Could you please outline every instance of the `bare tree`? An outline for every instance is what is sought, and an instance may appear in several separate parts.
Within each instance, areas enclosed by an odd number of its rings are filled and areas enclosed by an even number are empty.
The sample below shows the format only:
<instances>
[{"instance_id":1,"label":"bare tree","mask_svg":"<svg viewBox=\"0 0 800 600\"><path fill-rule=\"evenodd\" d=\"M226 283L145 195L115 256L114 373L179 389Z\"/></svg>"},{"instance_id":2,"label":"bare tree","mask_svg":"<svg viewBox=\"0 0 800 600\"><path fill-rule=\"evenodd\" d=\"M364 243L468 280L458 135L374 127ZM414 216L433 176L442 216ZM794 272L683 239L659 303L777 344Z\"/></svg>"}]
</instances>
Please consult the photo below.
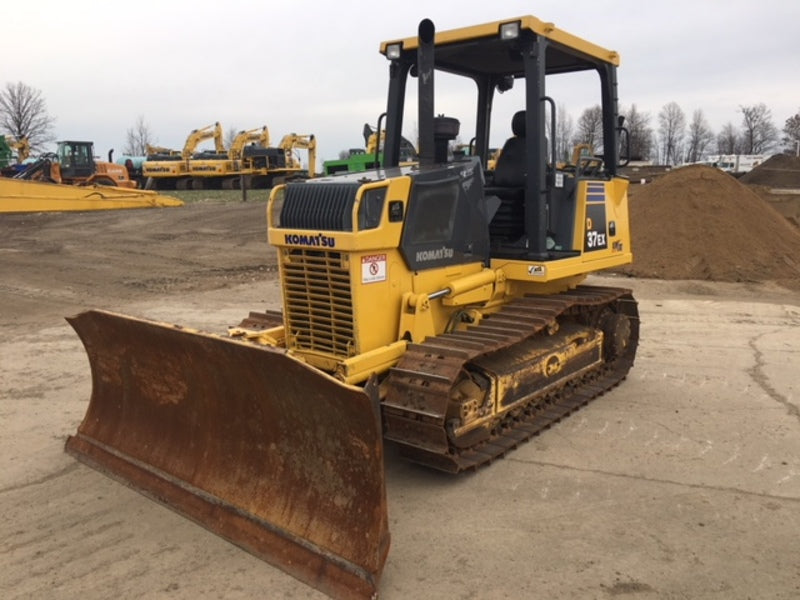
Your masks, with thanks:
<instances>
[{"instance_id":1,"label":"bare tree","mask_svg":"<svg viewBox=\"0 0 800 600\"><path fill-rule=\"evenodd\" d=\"M739 107L743 117L742 122L743 131L742 135L743 147L743 154L760 154L769 151L778 139L778 131L772 121L771 110L763 103L756 105Z\"/></svg>"},{"instance_id":2,"label":"bare tree","mask_svg":"<svg viewBox=\"0 0 800 600\"><path fill-rule=\"evenodd\" d=\"M688 135L686 161L692 163L699 162L705 153L707 148L714 142L714 135L704 115L702 109L698 109L693 112L692 120L689 126Z\"/></svg>"},{"instance_id":3,"label":"bare tree","mask_svg":"<svg viewBox=\"0 0 800 600\"><path fill-rule=\"evenodd\" d=\"M584 110L577 122L577 130L573 140L575 145L584 143L590 145L595 154L602 152L602 109L600 105L596 105Z\"/></svg>"},{"instance_id":4,"label":"bare tree","mask_svg":"<svg viewBox=\"0 0 800 600\"><path fill-rule=\"evenodd\" d=\"M682 161L682 149L686 126L686 118L680 106L675 102L670 102L664 106L658 116L659 126L659 134L661 149L661 156L663 161L669 164L680 164Z\"/></svg>"},{"instance_id":5,"label":"bare tree","mask_svg":"<svg viewBox=\"0 0 800 600\"><path fill-rule=\"evenodd\" d=\"M143 156L147 154L147 146L155 143L150 128L142 115L137 117L135 125L131 128L127 130L126 137L126 143L122 153L132 156Z\"/></svg>"},{"instance_id":6,"label":"bare tree","mask_svg":"<svg viewBox=\"0 0 800 600\"><path fill-rule=\"evenodd\" d=\"M41 91L31 87L22 82L7 83L4 89L0 91L0 126L4 132L11 134L17 139L27 138L32 151L42 150L44 145L55 139L52 133L55 119L48 114L45 101L42 96Z\"/></svg>"},{"instance_id":7,"label":"bare tree","mask_svg":"<svg viewBox=\"0 0 800 600\"><path fill-rule=\"evenodd\" d=\"M659 154L659 143L658 134L654 130L650 130L649 146L651 150L650 153L650 160L654 161L660 164L661 162Z\"/></svg>"},{"instance_id":8,"label":"bare tree","mask_svg":"<svg viewBox=\"0 0 800 600\"><path fill-rule=\"evenodd\" d=\"M556 162L569 160L571 151L571 142L574 135L574 125L572 117L567 111L565 105L560 104L557 106L556 123Z\"/></svg>"},{"instance_id":9,"label":"bare tree","mask_svg":"<svg viewBox=\"0 0 800 600\"><path fill-rule=\"evenodd\" d=\"M653 146L653 133L650 127L650 114L638 110L635 104L632 104L626 115L625 125L630 135L630 156L631 160L647 160L651 158Z\"/></svg>"},{"instance_id":10,"label":"bare tree","mask_svg":"<svg viewBox=\"0 0 800 600\"><path fill-rule=\"evenodd\" d=\"M741 137L733 124L728 122L721 130L717 137L717 152L720 154L739 154L741 150Z\"/></svg>"},{"instance_id":11,"label":"bare tree","mask_svg":"<svg viewBox=\"0 0 800 600\"><path fill-rule=\"evenodd\" d=\"M782 142L785 153L790 154L800 155L800 109L796 114L786 119L783 129L783 134Z\"/></svg>"},{"instance_id":12,"label":"bare tree","mask_svg":"<svg viewBox=\"0 0 800 600\"><path fill-rule=\"evenodd\" d=\"M230 127L226 132L224 136L224 144L227 149L232 147L233 143L237 136L242 130L239 130L235 127Z\"/></svg>"}]
</instances>

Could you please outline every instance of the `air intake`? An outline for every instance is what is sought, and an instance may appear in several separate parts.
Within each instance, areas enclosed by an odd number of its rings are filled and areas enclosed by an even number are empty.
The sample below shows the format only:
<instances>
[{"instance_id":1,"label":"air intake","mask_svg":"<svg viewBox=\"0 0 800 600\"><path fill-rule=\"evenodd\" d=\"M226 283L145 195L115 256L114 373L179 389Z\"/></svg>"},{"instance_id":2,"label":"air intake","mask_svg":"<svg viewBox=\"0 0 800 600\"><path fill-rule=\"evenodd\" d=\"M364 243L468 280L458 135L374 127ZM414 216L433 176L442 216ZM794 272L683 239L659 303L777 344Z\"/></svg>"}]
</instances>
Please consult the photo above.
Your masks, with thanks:
<instances>
[{"instance_id":1,"label":"air intake","mask_svg":"<svg viewBox=\"0 0 800 600\"><path fill-rule=\"evenodd\" d=\"M341 184L293 183L286 187L284 202L280 217L280 228L299 229L322 231L353 231L352 211L360 184Z\"/></svg>"}]
</instances>

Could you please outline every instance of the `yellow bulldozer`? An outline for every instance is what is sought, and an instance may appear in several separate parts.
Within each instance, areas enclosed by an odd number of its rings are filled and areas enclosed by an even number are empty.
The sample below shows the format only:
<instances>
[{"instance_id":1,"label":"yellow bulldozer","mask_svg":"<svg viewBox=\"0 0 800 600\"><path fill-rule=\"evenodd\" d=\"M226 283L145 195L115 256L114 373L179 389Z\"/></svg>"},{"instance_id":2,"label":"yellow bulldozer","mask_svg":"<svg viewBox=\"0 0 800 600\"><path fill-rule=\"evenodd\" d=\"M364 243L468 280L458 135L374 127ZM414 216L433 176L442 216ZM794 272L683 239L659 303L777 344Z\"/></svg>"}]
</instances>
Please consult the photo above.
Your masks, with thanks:
<instances>
[{"instance_id":1,"label":"yellow bulldozer","mask_svg":"<svg viewBox=\"0 0 800 600\"><path fill-rule=\"evenodd\" d=\"M425 18L414 36L381 43L389 75L383 160L379 169L289 183L273 188L267 207L268 238L277 247L283 311L254 311L225 337L95 309L68 319L86 346L94 385L86 416L65 448L81 460L128 483L335 598L368 598L376 596L389 545L383 444L394 444L408 460L452 474L483 467L618 384L633 365L639 334L638 306L629 289L586 285L586 274L631 262L627 180L617 174L627 137L617 104L618 55L529 15L440 32ZM553 147L557 102L549 93L564 76L593 73L598 97L582 99L602 106L602 146L599 154L578 154L578 164L557 164ZM447 146L461 133L461 120L446 113L453 93L435 95L439 78L469 82L456 107L472 106L463 117L474 152L454 159ZM419 129L419 164L400 166L404 124ZM510 119L513 133L505 143L494 170L487 170L492 130L507 131ZM515 88L519 105L504 115L493 114L498 94ZM417 83L416 111L406 111L407 83Z\"/></svg>"}]
</instances>

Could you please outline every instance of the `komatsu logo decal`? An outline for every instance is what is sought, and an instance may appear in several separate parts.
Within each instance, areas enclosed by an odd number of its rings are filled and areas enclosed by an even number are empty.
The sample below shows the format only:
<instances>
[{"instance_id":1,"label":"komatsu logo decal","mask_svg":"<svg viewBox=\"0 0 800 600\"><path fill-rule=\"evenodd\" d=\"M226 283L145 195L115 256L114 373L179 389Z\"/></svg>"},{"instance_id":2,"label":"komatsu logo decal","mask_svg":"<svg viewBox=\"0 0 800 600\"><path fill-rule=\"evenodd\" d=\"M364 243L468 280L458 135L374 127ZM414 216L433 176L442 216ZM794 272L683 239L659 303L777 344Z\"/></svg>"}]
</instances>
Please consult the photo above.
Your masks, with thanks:
<instances>
[{"instance_id":1,"label":"komatsu logo decal","mask_svg":"<svg viewBox=\"0 0 800 600\"><path fill-rule=\"evenodd\" d=\"M468 191L473 183L474 167L469 167L461 170L459 174L462 180L461 185L464 191Z\"/></svg>"},{"instance_id":2,"label":"komatsu logo decal","mask_svg":"<svg viewBox=\"0 0 800 600\"><path fill-rule=\"evenodd\" d=\"M285 244L308 246L315 247L331 248L335 247L336 241L333 236L327 236L320 233L316 235L285 234Z\"/></svg>"},{"instance_id":3,"label":"komatsu logo decal","mask_svg":"<svg viewBox=\"0 0 800 600\"><path fill-rule=\"evenodd\" d=\"M438 249L417 251L416 254L416 262L422 262L453 258L454 253L453 248L443 247Z\"/></svg>"}]
</instances>

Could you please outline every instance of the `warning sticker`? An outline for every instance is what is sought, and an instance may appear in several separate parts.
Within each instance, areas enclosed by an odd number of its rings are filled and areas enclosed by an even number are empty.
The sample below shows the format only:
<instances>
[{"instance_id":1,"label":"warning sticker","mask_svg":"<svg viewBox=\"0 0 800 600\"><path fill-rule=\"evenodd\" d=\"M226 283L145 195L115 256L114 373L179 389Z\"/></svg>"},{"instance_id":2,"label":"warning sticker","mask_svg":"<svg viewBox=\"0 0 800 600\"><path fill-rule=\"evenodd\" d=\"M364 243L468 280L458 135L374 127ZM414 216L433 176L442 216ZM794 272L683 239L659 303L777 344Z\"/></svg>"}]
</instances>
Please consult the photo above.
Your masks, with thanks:
<instances>
[{"instance_id":1,"label":"warning sticker","mask_svg":"<svg viewBox=\"0 0 800 600\"><path fill-rule=\"evenodd\" d=\"M362 283L366 284L384 281L386 280L387 262L387 254L376 254L361 257L362 273Z\"/></svg>"}]
</instances>

